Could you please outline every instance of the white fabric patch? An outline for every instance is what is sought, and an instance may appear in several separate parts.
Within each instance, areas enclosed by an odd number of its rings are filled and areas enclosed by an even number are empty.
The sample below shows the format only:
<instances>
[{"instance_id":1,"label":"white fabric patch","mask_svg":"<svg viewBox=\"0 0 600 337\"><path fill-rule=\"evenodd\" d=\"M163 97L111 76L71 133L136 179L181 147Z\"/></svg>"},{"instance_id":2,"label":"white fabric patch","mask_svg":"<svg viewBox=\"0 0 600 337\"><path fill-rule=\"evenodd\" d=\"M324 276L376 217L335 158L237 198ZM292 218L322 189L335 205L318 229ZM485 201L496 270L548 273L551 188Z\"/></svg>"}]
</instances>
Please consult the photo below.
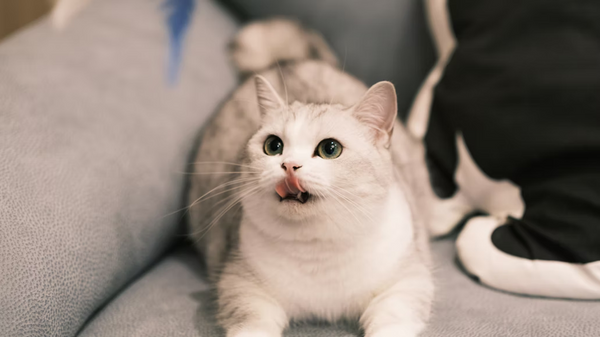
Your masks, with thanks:
<instances>
[{"instance_id":1,"label":"white fabric patch","mask_svg":"<svg viewBox=\"0 0 600 337\"><path fill-rule=\"evenodd\" d=\"M499 226L503 224L505 219L496 217L477 217L470 220L462 231L456 243L457 251L460 259L468 272L478 277L482 283L492 287L510 292L531 295L549 297L579 299L600 299L600 261L586 264L575 264L555 261L535 260L530 260L510 255L496 248L491 240L492 233Z\"/></svg>"}]
</instances>

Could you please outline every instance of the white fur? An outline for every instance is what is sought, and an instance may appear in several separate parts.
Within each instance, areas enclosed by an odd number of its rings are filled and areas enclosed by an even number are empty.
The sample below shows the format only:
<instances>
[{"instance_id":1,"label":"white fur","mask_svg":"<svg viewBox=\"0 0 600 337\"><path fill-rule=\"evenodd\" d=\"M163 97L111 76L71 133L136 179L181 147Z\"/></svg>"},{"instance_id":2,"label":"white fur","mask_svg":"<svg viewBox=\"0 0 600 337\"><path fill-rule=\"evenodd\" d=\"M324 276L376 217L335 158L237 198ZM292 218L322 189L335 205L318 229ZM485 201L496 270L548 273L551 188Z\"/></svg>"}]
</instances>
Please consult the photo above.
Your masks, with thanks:
<instances>
[{"instance_id":1,"label":"white fur","mask_svg":"<svg viewBox=\"0 0 600 337\"><path fill-rule=\"evenodd\" d=\"M324 228L322 236L331 238L327 240L296 238L285 240L277 237L286 237L291 232L283 224L253 224L251 211L242 221L240 236L240 252L255 272L269 283L269 294L274 297L290 319L301 319L315 317L331 321L346 317L360 317L373 297L397 278L397 267L400 261L408 255L413 235L410 213L403 195L395 185L391 190L380 217L370 232L365 232L358 235L341 235L335 228L339 226L352 227L357 226L342 209L307 226L314 227L320 226ZM273 232L267 233L261 229L267 227Z\"/></svg>"}]
</instances>

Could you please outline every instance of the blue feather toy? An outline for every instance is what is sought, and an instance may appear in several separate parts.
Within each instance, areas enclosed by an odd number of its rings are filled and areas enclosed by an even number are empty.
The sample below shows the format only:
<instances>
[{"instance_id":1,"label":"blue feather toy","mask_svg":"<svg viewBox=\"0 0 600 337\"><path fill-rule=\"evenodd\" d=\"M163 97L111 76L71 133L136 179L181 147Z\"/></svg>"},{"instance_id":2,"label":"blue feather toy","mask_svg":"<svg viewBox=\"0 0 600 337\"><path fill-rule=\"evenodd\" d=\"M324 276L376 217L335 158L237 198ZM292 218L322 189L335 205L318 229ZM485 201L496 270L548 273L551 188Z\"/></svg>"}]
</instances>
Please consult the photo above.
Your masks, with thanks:
<instances>
[{"instance_id":1,"label":"blue feather toy","mask_svg":"<svg viewBox=\"0 0 600 337\"><path fill-rule=\"evenodd\" d=\"M189 27L193 12L195 8L195 0L165 0L162 6L167 13L167 25L169 30L170 46L168 69L168 79L170 84L174 85L177 81L182 58L183 41L186 33Z\"/></svg>"}]
</instances>

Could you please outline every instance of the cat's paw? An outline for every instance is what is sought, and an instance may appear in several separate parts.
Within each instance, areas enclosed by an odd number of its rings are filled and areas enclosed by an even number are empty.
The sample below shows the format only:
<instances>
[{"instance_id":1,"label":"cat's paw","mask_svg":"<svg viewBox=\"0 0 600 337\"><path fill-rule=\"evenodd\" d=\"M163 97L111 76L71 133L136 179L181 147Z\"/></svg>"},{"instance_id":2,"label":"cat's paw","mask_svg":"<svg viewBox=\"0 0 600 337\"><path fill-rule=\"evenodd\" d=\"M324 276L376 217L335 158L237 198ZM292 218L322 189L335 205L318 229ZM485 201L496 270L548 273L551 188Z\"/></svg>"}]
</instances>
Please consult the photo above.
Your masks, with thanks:
<instances>
[{"instance_id":1,"label":"cat's paw","mask_svg":"<svg viewBox=\"0 0 600 337\"><path fill-rule=\"evenodd\" d=\"M365 337L417 337L421 329L417 327L404 324L391 324L379 328L373 331L367 333Z\"/></svg>"}]
</instances>

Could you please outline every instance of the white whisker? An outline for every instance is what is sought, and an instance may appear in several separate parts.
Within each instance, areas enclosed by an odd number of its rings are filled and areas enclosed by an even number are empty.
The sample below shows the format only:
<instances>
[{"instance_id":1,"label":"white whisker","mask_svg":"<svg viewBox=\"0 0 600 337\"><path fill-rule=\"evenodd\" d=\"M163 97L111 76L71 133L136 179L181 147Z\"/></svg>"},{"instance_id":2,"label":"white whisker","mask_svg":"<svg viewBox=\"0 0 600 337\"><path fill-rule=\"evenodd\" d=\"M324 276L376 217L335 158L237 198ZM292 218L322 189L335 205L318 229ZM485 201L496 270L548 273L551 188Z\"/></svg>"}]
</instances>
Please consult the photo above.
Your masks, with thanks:
<instances>
[{"instance_id":1,"label":"white whisker","mask_svg":"<svg viewBox=\"0 0 600 337\"><path fill-rule=\"evenodd\" d=\"M253 182L260 180L260 178L239 178L219 185L204 194L195 200L189 205L175 211L168 213L160 218L164 218L177 213L188 210L203 200L204 198L218 189L237 184L255 183ZM243 186L239 186L232 189L239 188ZM186 214L185 212L182 216ZM222 194L223 192L218 193Z\"/></svg>"},{"instance_id":2,"label":"white whisker","mask_svg":"<svg viewBox=\"0 0 600 337\"><path fill-rule=\"evenodd\" d=\"M237 184L241 184L243 185L250 182L254 182L259 180L259 178L241 178L228 182L227 182L216 187L207 192L200 197L195 200L188 208L190 208L207 196L209 195L218 189L221 188L228 186Z\"/></svg>"},{"instance_id":3,"label":"white whisker","mask_svg":"<svg viewBox=\"0 0 600 337\"><path fill-rule=\"evenodd\" d=\"M219 221L228 211L236 205L244 198L251 195L260 189L260 185L247 190L243 192L237 197L227 205L221 209L217 215L205 228L199 231L204 232L198 239L199 240ZM196 232L192 234L197 234L200 232Z\"/></svg>"},{"instance_id":4,"label":"white whisker","mask_svg":"<svg viewBox=\"0 0 600 337\"><path fill-rule=\"evenodd\" d=\"M373 221L368 211L358 202L350 198L349 196L355 197L355 195L341 187L333 185L331 187L335 189L338 194L342 194L340 193L342 192L346 193L345 199L360 211L366 216L370 218Z\"/></svg>"},{"instance_id":5,"label":"white whisker","mask_svg":"<svg viewBox=\"0 0 600 337\"><path fill-rule=\"evenodd\" d=\"M276 64L277 64L284 88L285 92L285 98L286 108L290 109L289 108L289 100L287 86L285 80L279 61L277 61Z\"/></svg>"},{"instance_id":6,"label":"white whisker","mask_svg":"<svg viewBox=\"0 0 600 337\"><path fill-rule=\"evenodd\" d=\"M330 196L339 203L342 207L346 209L348 213L349 214L356 220L357 224L362 224L362 222L355 213L348 208L335 194L331 194Z\"/></svg>"},{"instance_id":7,"label":"white whisker","mask_svg":"<svg viewBox=\"0 0 600 337\"><path fill-rule=\"evenodd\" d=\"M369 212L361 205L356 201L352 200L349 196L341 193L342 191L354 197L354 194L338 186L331 185L327 185L315 179L317 177L309 177L304 178L305 181L311 184L317 185L319 188L327 190L333 198L334 198L346 208L360 223L355 213L346 207L342 200L349 204L362 214L366 218L371 222L375 222L373 218ZM312 192L317 192L316 190Z\"/></svg>"},{"instance_id":8,"label":"white whisker","mask_svg":"<svg viewBox=\"0 0 600 337\"><path fill-rule=\"evenodd\" d=\"M371 215L366 212L360 205L347 197L343 195L339 192L334 190L334 189L329 190L341 198L352 206L356 208L358 211L372 222L374 222L374 220L371 216Z\"/></svg>"},{"instance_id":9,"label":"white whisker","mask_svg":"<svg viewBox=\"0 0 600 337\"><path fill-rule=\"evenodd\" d=\"M232 162L218 161L200 161L196 162L193 162L189 164L192 165L216 164L220 164L237 166L242 167L253 168L251 169L261 170L262 168L255 166L245 164L241 164Z\"/></svg>"},{"instance_id":10,"label":"white whisker","mask_svg":"<svg viewBox=\"0 0 600 337\"><path fill-rule=\"evenodd\" d=\"M228 192L235 191L235 190L251 186L256 184L256 182L260 179L254 179L249 181L243 182L239 185L219 192L211 195L197 202L199 203L204 201L210 199ZM214 204L217 205L223 201L224 200L222 200L218 202ZM226 200L227 198L223 199Z\"/></svg>"},{"instance_id":11,"label":"white whisker","mask_svg":"<svg viewBox=\"0 0 600 337\"><path fill-rule=\"evenodd\" d=\"M241 173L248 174L258 174L258 172L246 171L215 171L211 172L177 172L181 174L195 175L199 175L218 174L243 174Z\"/></svg>"}]
</instances>

